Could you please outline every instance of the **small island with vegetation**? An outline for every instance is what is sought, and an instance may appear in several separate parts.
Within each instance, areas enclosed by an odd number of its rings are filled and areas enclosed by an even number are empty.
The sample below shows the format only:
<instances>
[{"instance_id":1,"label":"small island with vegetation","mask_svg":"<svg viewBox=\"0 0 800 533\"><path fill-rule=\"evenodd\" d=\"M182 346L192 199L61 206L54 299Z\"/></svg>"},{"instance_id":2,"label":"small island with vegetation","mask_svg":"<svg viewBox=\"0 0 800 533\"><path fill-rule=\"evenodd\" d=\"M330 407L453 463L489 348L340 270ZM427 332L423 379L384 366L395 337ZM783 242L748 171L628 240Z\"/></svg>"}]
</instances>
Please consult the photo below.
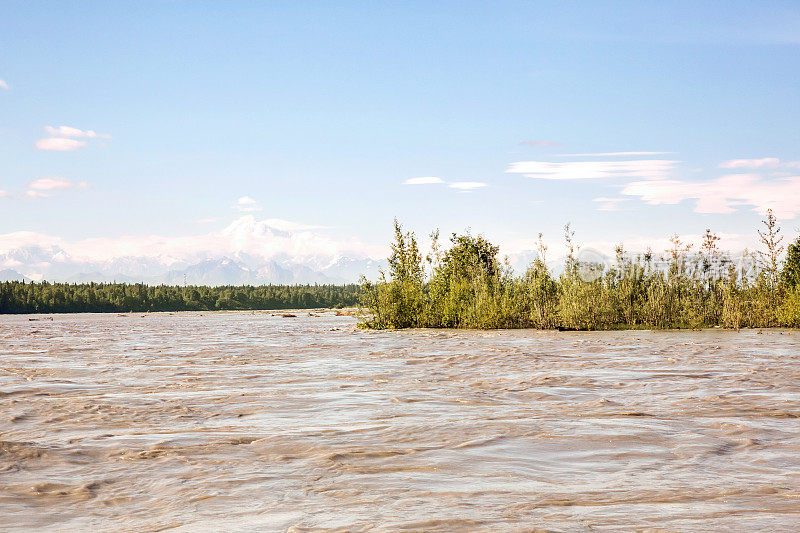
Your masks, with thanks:
<instances>
[{"instance_id":1,"label":"small island with vegetation","mask_svg":"<svg viewBox=\"0 0 800 533\"><path fill-rule=\"evenodd\" d=\"M676 235L671 238L672 247L663 253L627 254L621 244L616 250L616 257L606 265L595 256L587 260L582 258L569 225L565 227L566 256L562 273L556 275L546 263L546 249L540 233L538 256L523 274L517 275L498 256L499 248L480 236L453 234L448 250L441 250L438 232L433 232L431 251L423 257L414 232L405 232L396 220L388 271L376 282L362 281L362 302L370 317L360 326L377 329L398 328L527 328L572 330L701 328L710 327L735 328L800 327L800 237L789 245L784 258L781 231L772 212L768 211L758 236L763 249L756 252L745 251L737 257L718 248L719 237L707 229L697 254Z\"/></svg>"}]
</instances>

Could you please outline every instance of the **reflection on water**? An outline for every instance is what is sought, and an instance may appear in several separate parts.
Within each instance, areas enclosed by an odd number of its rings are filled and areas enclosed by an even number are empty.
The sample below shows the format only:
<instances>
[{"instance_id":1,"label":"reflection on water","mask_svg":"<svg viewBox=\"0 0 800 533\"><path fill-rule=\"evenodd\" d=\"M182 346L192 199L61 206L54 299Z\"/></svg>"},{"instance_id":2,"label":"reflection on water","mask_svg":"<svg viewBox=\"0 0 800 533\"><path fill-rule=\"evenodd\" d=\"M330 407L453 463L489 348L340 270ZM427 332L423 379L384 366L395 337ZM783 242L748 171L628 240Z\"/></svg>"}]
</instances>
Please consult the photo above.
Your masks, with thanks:
<instances>
[{"instance_id":1,"label":"reflection on water","mask_svg":"<svg viewBox=\"0 0 800 533\"><path fill-rule=\"evenodd\" d=\"M55 316L52 322L25 316L0 316L0 522L5 529L299 531L314 529L517 530L534 527L557 530L660 528L671 530L791 530L800 519L800 333L779 331L627 332L574 333L522 331L482 332L448 331L369 332L355 329L353 319L329 314L284 318L266 313Z\"/></svg>"}]
</instances>

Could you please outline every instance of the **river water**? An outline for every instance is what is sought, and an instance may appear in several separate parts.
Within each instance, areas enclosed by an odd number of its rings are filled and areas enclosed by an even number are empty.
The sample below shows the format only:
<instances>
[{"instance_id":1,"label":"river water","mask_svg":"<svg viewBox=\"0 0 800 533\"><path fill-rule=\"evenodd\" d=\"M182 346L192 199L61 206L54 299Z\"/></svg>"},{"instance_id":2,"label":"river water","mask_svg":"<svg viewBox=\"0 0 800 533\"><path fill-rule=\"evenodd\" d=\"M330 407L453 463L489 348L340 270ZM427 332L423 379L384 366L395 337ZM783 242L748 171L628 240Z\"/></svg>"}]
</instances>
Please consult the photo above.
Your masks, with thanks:
<instances>
[{"instance_id":1,"label":"river water","mask_svg":"<svg viewBox=\"0 0 800 533\"><path fill-rule=\"evenodd\" d=\"M778 331L623 332L437 331L372 332L355 329L355 319L326 313L285 318L268 312L103 315L0 316L0 530L75 531L295 531L328 530L523 531L651 530L708 531L797 530L800 514L800 332Z\"/></svg>"}]
</instances>

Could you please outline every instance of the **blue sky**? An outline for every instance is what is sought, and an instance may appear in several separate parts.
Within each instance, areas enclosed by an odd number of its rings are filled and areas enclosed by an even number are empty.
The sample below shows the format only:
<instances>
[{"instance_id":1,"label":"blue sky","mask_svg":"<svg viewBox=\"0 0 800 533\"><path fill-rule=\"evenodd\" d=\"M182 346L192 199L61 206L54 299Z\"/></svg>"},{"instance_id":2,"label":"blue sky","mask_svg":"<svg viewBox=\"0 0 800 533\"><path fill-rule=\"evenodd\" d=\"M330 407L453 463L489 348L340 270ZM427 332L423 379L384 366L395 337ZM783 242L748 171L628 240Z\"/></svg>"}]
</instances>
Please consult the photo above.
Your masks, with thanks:
<instances>
[{"instance_id":1,"label":"blue sky","mask_svg":"<svg viewBox=\"0 0 800 533\"><path fill-rule=\"evenodd\" d=\"M217 234L238 221L280 220L277 224L370 253L389 240L393 216L424 235L436 226L446 233L470 227L512 250L528 248L541 230L549 240L560 241L562 224L572 222L579 241L591 244L659 242L674 233L697 234L709 227L727 236L729 248L752 244L761 211L773 206L791 236L800 224L800 9L798 2L213 2L9 2L4 2L0 26L0 228L0 248L40 242L103 243L153 235L177 239ZM444 183L403 184L419 177L438 178Z\"/></svg>"}]
</instances>

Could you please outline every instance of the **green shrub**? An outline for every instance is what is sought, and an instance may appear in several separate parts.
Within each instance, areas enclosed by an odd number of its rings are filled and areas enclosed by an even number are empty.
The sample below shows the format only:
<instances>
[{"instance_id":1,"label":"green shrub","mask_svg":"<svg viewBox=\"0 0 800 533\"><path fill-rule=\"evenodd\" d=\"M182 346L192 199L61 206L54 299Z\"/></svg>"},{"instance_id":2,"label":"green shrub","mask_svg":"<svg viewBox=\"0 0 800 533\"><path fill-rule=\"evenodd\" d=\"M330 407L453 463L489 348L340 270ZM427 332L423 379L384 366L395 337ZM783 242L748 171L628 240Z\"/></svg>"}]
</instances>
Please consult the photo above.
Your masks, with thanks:
<instances>
[{"instance_id":1,"label":"green shrub","mask_svg":"<svg viewBox=\"0 0 800 533\"><path fill-rule=\"evenodd\" d=\"M676 236L668 253L668 268L655 268L651 251L632 258L625 255L622 246L618 247L616 264L606 271L595 270L598 276L588 280L577 258L577 250L569 224L565 228L565 242L568 253L564 272L556 279L543 261L546 249L540 238L538 255L522 276L515 277L509 266L497 260L498 248L481 236L452 234L449 249L443 252L438 247L438 232L434 232L432 251L427 257L429 272L427 277L414 233L404 233L395 220L395 236L387 274L382 273L376 283L362 282L361 301L371 315L362 326L372 328L432 327L437 328L521 328L588 330L623 328L697 328L718 326L737 329L743 327L800 326L800 287L793 289L795 280L800 280L800 240L789 247L789 257L779 277L779 231L774 216L768 213L765 232L759 232L767 252L762 253L761 270L736 269L729 257L717 249L718 237L709 230L704 233L701 254L692 261L688 256L689 247ZM743 261L749 264L754 257L745 253Z\"/></svg>"}]
</instances>

